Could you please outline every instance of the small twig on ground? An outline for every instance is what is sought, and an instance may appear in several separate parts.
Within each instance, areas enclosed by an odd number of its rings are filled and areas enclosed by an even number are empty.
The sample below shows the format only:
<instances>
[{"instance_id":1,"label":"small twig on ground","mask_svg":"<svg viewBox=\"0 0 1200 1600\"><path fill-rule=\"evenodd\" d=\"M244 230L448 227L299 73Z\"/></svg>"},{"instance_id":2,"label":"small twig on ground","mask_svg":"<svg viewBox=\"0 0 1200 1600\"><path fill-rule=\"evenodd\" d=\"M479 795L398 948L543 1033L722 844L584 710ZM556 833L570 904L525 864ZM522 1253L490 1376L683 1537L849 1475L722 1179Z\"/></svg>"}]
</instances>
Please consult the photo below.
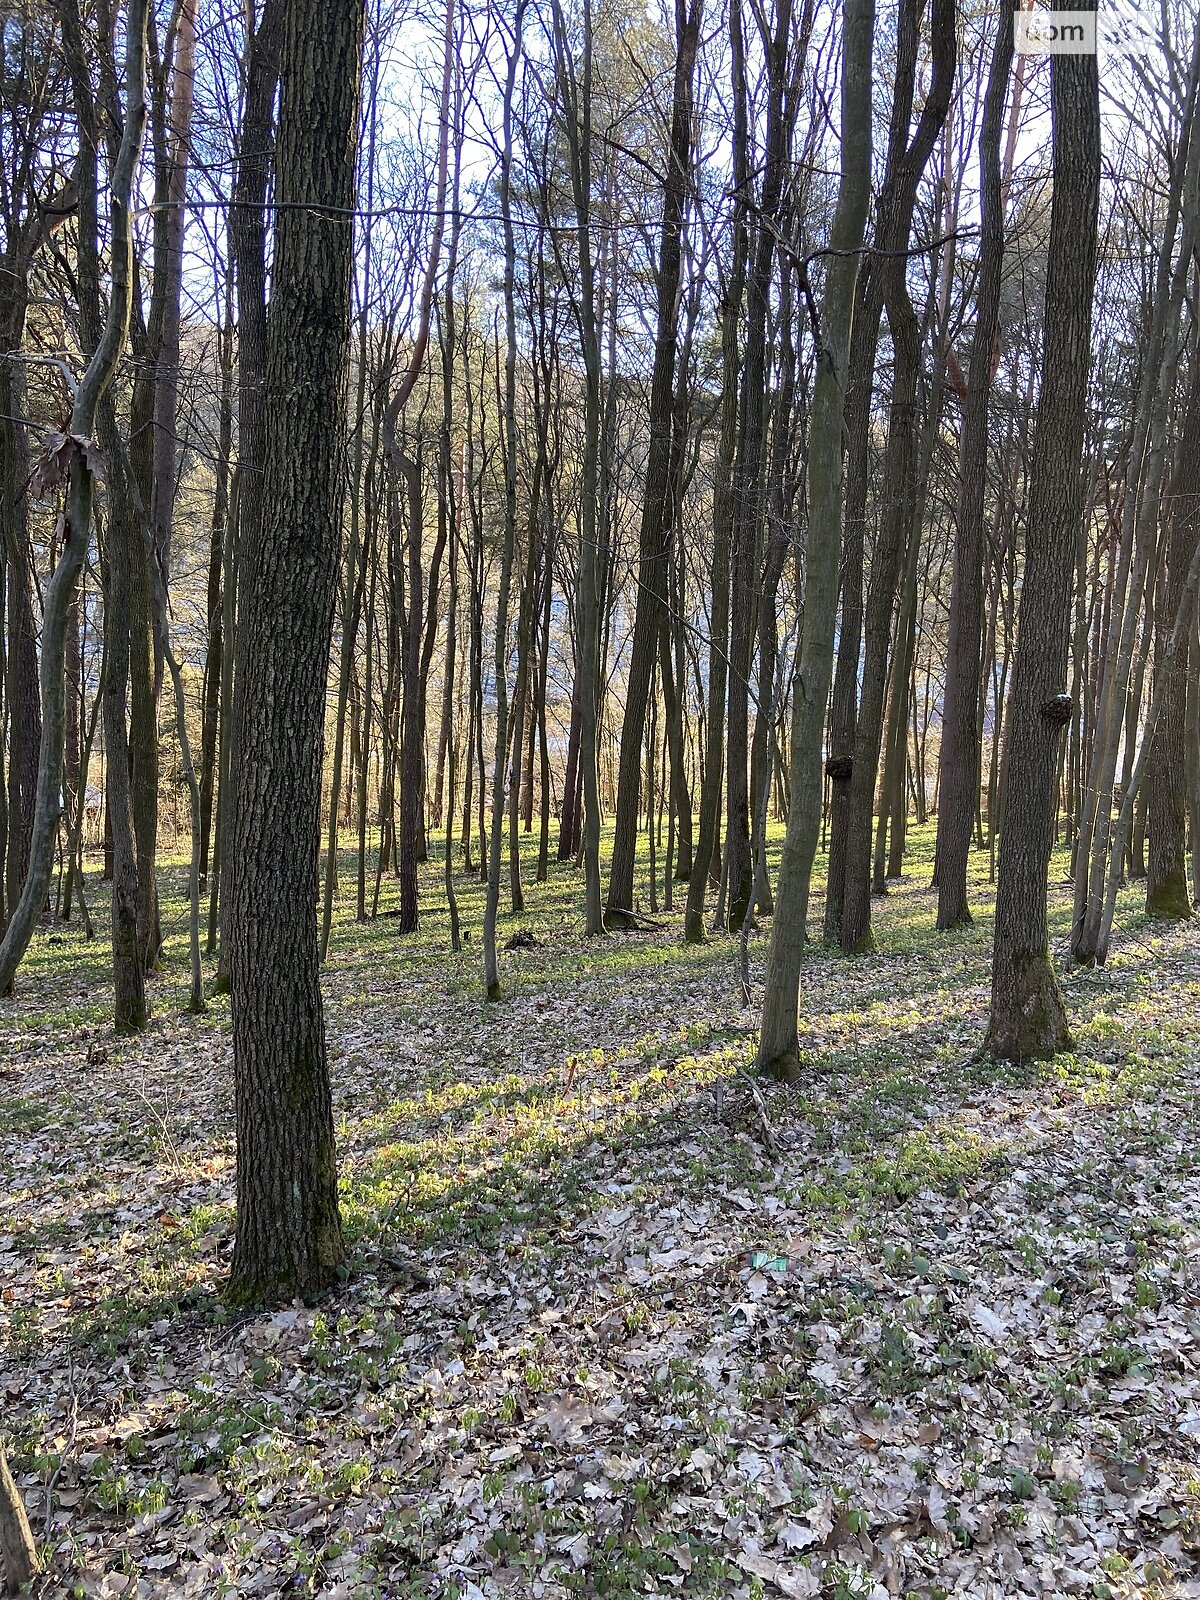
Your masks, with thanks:
<instances>
[{"instance_id":1,"label":"small twig on ground","mask_svg":"<svg viewBox=\"0 0 1200 1600\"><path fill-rule=\"evenodd\" d=\"M183 1170L184 1164L173 1139L167 1118L171 1108L169 1096L165 1098L166 1111L161 1111L151 1099L146 1087L147 1073L143 1064L138 1092L138 1096L158 1131L159 1139L165 1149L167 1165L176 1175Z\"/></svg>"},{"instance_id":2,"label":"small twig on ground","mask_svg":"<svg viewBox=\"0 0 1200 1600\"><path fill-rule=\"evenodd\" d=\"M756 1108L766 1147L773 1156L778 1156L778 1148L769 1121L766 1104L759 1085L751 1075L739 1069L737 1074L747 1085Z\"/></svg>"}]
</instances>

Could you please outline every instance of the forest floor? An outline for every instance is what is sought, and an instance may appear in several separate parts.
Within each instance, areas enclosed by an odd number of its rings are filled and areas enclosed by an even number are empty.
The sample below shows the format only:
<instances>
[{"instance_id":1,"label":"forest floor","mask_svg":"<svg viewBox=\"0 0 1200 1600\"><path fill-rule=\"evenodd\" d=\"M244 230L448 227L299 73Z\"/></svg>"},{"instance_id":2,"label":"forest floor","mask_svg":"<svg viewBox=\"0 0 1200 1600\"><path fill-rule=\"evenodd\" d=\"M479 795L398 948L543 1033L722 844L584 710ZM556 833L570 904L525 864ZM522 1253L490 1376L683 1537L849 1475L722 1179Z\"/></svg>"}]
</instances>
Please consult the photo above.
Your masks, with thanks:
<instances>
[{"instance_id":1,"label":"forest floor","mask_svg":"<svg viewBox=\"0 0 1200 1600\"><path fill-rule=\"evenodd\" d=\"M452 957L436 862L429 867L423 932L402 940L386 916L360 927L341 909L325 989L351 1273L320 1306L245 1316L220 1299L231 1246L234 1144L228 1008L188 1017L181 875L169 875L167 971L153 981L154 1024L135 1042L111 1036L106 904L91 874L99 937L89 946L75 927L43 932L0 1015L0 1425L50 1565L47 1595L606 1597L1200 1596L1200 930L1147 925L1129 888L1108 967L1074 972L1061 954L1070 908L1057 857L1051 910L1077 1052L1020 1071L974 1059L986 1013L991 894L981 877L975 927L949 936L935 933L928 829L916 831L907 879L876 907L878 951L854 961L815 951L803 976L804 1083L752 1092L748 1077L766 939L751 940L752 1008L743 1007L736 944L683 945L678 910L659 931L584 940L578 874L557 865L501 936L527 929L535 943L503 954L504 1003L481 1002L479 884L458 879L470 945Z\"/></svg>"}]
</instances>

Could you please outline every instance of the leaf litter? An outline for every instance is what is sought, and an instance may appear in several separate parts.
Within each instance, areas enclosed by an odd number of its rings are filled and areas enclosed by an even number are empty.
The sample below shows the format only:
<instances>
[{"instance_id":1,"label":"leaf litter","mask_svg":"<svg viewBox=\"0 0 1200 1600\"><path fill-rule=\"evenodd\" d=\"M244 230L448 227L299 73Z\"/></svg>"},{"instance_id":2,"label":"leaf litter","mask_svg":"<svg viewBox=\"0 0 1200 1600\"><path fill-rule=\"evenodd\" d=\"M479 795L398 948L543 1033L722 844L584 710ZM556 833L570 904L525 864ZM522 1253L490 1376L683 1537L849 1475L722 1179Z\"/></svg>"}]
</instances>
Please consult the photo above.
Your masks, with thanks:
<instances>
[{"instance_id":1,"label":"leaf litter","mask_svg":"<svg viewBox=\"0 0 1200 1600\"><path fill-rule=\"evenodd\" d=\"M724 940L689 952L660 932L589 945L557 931L519 950L519 979L502 1007L477 1001L473 958L387 962L384 943L335 960L325 990L352 1271L325 1303L246 1316L223 1306L233 1204L232 1086L227 1013L160 1017L141 1041L112 1042L96 977L82 1006L72 945L22 985L0 1025L5 1098L0 1118L0 1402L13 1465L51 1562L45 1592L89 1595L606 1596L1200 1596L1200 1156L1194 1135L1200 1039L1197 935L1187 928L1118 951L1106 972L1068 980L1078 1050L1042 1069L972 1062L987 1000L984 939L911 940L908 922L930 915L927 891L906 887L881 910L881 957L853 964L816 953L804 971L804 1083L748 1093L754 1018L740 1006L737 950Z\"/></svg>"}]
</instances>

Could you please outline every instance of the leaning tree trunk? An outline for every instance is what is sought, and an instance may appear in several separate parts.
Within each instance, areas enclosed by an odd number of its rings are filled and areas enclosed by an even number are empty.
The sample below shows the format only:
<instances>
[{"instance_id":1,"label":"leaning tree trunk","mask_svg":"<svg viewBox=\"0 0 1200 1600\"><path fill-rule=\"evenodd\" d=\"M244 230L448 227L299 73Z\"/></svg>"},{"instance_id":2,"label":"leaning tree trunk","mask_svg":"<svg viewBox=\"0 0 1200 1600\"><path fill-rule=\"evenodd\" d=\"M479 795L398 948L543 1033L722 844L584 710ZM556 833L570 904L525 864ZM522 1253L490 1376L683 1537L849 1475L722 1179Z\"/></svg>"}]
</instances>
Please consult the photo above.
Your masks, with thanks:
<instances>
[{"instance_id":1,"label":"leaning tree trunk","mask_svg":"<svg viewBox=\"0 0 1200 1600\"><path fill-rule=\"evenodd\" d=\"M275 170L276 216L265 375L274 426L265 452L261 536L242 552L243 649L235 692L236 759L240 772L231 851L238 862L229 907L237 1145L237 1229L230 1287L236 1300L258 1302L313 1294L334 1281L343 1260L332 1110L323 1020L314 893L319 866L323 723L340 539L344 410L348 365L356 136L364 0L289 0L279 72L282 88Z\"/></svg>"},{"instance_id":2,"label":"leaning tree trunk","mask_svg":"<svg viewBox=\"0 0 1200 1600\"><path fill-rule=\"evenodd\" d=\"M1071 623L1070 599L1082 505L1082 464L1095 277L1100 156L1098 72L1095 56L1060 55L1051 60L1051 94L1054 188L1047 260L1042 375L1035 424L1024 576L1006 743L1006 803L1001 831L990 1016L985 1042L988 1054L1007 1060L1048 1059L1070 1043L1068 1020L1048 950L1046 899L1059 747L1072 706L1064 690Z\"/></svg>"},{"instance_id":3,"label":"leaning tree trunk","mask_svg":"<svg viewBox=\"0 0 1200 1600\"><path fill-rule=\"evenodd\" d=\"M76 391L67 432L56 452L58 466L66 468L67 490L60 555L44 595L40 673L42 718L29 870L0 945L0 994L8 991L49 892L61 805L65 731L65 635L91 532L95 453L92 438L100 399L112 379L128 333L133 262L130 204L145 118L145 46L148 0L133 0L126 21L127 114L112 178L111 281L107 316L102 335Z\"/></svg>"},{"instance_id":4,"label":"leaning tree trunk","mask_svg":"<svg viewBox=\"0 0 1200 1600\"><path fill-rule=\"evenodd\" d=\"M821 313L819 345L808 441L808 532L804 610L794 684L791 729L791 790L766 977L758 1058L759 1069L774 1076L791 1077L797 1069L799 980L812 869L822 810L822 743L832 669L841 535L842 487L842 419L856 282L870 196L872 76L875 0L847 0L844 13L842 79L842 170Z\"/></svg>"}]
</instances>

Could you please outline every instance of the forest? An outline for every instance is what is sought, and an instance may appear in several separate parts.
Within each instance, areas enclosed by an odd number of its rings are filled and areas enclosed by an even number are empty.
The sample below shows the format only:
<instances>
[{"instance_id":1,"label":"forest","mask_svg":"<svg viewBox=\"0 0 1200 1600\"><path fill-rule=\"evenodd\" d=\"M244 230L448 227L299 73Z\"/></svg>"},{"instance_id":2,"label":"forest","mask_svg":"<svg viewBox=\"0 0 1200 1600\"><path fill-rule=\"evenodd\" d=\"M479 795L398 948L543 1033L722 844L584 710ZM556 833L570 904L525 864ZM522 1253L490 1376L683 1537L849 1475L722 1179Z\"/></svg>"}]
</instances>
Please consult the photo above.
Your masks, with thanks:
<instances>
[{"instance_id":1,"label":"forest","mask_svg":"<svg viewBox=\"0 0 1200 1600\"><path fill-rule=\"evenodd\" d=\"M0 0L0 1589L45 1597L324 1596L331 1600L888 1600L1182 1600L1200 1596L1200 18L1195 0L671 0Z\"/></svg>"}]
</instances>

